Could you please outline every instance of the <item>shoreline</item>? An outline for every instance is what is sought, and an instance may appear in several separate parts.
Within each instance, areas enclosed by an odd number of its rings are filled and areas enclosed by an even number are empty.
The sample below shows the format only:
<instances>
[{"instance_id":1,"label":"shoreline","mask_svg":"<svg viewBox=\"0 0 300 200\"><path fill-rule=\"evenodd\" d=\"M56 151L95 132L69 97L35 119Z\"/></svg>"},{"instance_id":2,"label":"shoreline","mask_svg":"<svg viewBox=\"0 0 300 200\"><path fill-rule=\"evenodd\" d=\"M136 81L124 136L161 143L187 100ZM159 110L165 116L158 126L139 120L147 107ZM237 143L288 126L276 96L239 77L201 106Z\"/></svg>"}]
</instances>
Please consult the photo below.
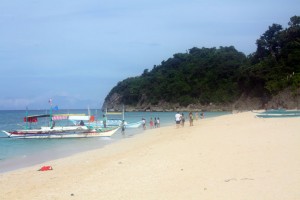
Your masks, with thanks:
<instances>
[{"instance_id":1,"label":"shoreline","mask_svg":"<svg viewBox=\"0 0 300 200\"><path fill-rule=\"evenodd\" d=\"M42 164L52 166L54 170L43 172L37 171L41 165L34 166L6 173L0 175L0 193L4 195L4 199L96 199L100 197L104 199L253 199L300 199L300 159L300 131L299 119L294 118L284 119L267 119L255 118L255 114L250 112L227 115L195 121L195 126L190 127L186 122L186 127L177 129L173 126L163 127L149 130L143 133L118 141L99 149L80 153L65 158L48 161Z\"/></svg>"},{"instance_id":2,"label":"shoreline","mask_svg":"<svg viewBox=\"0 0 300 200\"><path fill-rule=\"evenodd\" d=\"M68 143L64 144L64 143L60 144L63 145L57 149L51 149L51 151L47 150L42 150L36 153L17 156L3 160L1 161L0 166L0 175L6 173L11 172L25 168L28 168L33 166L40 165L43 163L48 162L54 160L66 158L83 152L95 150L100 149L107 145L117 142L120 140L125 139L121 137L118 131L118 135L113 137L86 138L74 139L62 139L67 141L73 140L77 142L82 139L82 143L78 143L77 145L85 145L77 148L73 145ZM143 130L136 130L138 131L133 130L131 134L127 137L130 137L141 133L136 133ZM31 139L34 140L48 140L46 139ZM89 146L86 145L89 141ZM54 139L50 139L51 141Z\"/></svg>"},{"instance_id":3,"label":"shoreline","mask_svg":"<svg viewBox=\"0 0 300 200\"><path fill-rule=\"evenodd\" d=\"M61 147L50 152L47 150L41 150L40 152L27 155L22 155L11 158L6 159L1 161L0 166L0 174L2 174L30 167L54 160L61 159L75 155L83 152L95 150L103 148L103 147L127 138L133 137L139 134L143 134L145 130L141 127L133 129L126 129L126 133L124 138L119 131L113 136L111 137L87 138L73 139L63 139L68 141L73 140L85 140L85 142L90 141L91 143L88 148L84 142L85 147L76 148L70 144L66 147ZM172 126L168 122L167 124L161 127ZM34 140L41 140L39 139L31 139ZM76 145L83 145L81 143ZM48 140L46 139L40 139L43 140ZM54 139L50 139L51 141ZM66 144L61 144L64 145Z\"/></svg>"},{"instance_id":4,"label":"shoreline","mask_svg":"<svg viewBox=\"0 0 300 200\"><path fill-rule=\"evenodd\" d=\"M30 167L36 165L49 161L75 155L82 152L97 149L101 149L103 146L108 145L121 139L126 139L121 135L120 131L111 137L88 138L74 139L74 141L79 143L74 145L66 144L62 141L69 141L73 139L69 139L59 140L60 144L56 149L43 150L43 148L38 150L37 152L26 152L23 154L2 160L0 162L0 174L21 169L26 167ZM125 137L133 137L138 134L143 134L144 130L140 127L138 128L130 129L126 129ZM168 122L164 120L160 127L168 127L173 125L173 121L168 118ZM209 112L206 117L209 118L214 118L215 113ZM87 147L82 147L82 145L86 145L88 139L92 144ZM39 142L44 142L48 143L47 139L43 139ZM149 130L149 125L147 122L147 130ZM50 139L51 144L55 140ZM220 115L226 115L229 113L223 112L226 113ZM168 117L174 117L172 114ZM66 151L66 145L69 146ZM86 141L81 143L78 141ZM36 139L32 139L33 142ZM75 147L77 146L79 145L79 148Z\"/></svg>"}]
</instances>

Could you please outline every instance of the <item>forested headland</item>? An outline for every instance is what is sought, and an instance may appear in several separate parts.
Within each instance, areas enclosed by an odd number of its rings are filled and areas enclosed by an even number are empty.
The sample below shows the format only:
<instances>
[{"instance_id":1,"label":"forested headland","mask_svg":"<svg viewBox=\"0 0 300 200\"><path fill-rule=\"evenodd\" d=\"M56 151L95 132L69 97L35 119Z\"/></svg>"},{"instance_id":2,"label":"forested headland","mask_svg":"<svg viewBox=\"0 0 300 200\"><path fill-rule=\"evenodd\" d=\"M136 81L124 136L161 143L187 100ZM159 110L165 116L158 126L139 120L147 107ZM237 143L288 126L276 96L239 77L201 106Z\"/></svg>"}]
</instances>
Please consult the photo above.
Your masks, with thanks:
<instances>
[{"instance_id":1,"label":"forested headland","mask_svg":"<svg viewBox=\"0 0 300 200\"><path fill-rule=\"evenodd\" d=\"M131 110L235 110L233 109L243 110L273 108L297 108L300 103L300 16L293 16L288 23L288 27L284 28L278 24L272 24L256 41L257 48L255 52L249 55L239 52L234 46L214 48L200 48L194 47L190 49L185 53L175 53L172 58L162 61L160 65L155 65L151 70L145 69L140 76L131 77L119 82L109 93L106 97L102 108L117 109L122 105Z\"/></svg>"}]
</instances>

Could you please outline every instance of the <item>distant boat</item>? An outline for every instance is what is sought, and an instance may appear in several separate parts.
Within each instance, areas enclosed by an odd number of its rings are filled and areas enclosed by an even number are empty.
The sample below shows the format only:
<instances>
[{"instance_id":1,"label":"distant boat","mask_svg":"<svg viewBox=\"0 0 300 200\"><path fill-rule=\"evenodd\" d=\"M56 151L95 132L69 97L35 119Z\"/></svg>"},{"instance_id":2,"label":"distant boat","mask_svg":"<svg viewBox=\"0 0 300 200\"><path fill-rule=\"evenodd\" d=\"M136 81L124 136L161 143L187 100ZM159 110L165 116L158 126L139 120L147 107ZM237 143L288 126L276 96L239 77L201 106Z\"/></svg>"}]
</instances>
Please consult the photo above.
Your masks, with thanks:
<instances>
[{"instance_id":1,"label":"distant boat","mask_svg":"<svg viewBox=\"0 0 300 200\"><path fill-rule=\"evenodd\" d=\"M106 110L104 115L107 117L110 116L114 116L114 118L110 118L106 120L106 127L116 127L116 126L120 127L124 119L125 128L138 128L142 126L142 121L133 122L129 123L125 120L125 114L124 105L122 111L123 112L108 112L106 108ZM87 123L89 127L94 128L103 128L104 126L103 120L89 120ZM79 121L75 119L75 116L74 118L70 118L75 124ZM119 116L117 115L122 116L119 118L115 116ZM86 120L88 120L87 118Z\"/></svg>"},{"instance_id":2,"label":"distant boat","mask_svg":"<svg viewBox=\"0 0 300 200\"><path fill-rule=\"evenodd\" d=\"M300 117L300 111L298 110L286 110L281 109L277 110L268 110L264 112L257 113L256 116L262 118L276 118L293 117Z\"/></svg>"},{"instance_id":3,"label":"distant boat","mask_svg":"<svg viewBox=\"0 0 300 200\"><path fill-rule=\"evenodd\" d=\"M125 124L125 127L128 128L138 128L142 126L142 121L138 121L138 122L129 123Z\"/></svg>"},{"instance_id":4,"label":"distant boat","mask_svg":"<svg viewBox=\"0 0 300 200\"><path fill-rule=\"evenodd\" d=\"M82 120L86 126L90 128L104 128L103 120L95 120L95 117L93 116L89 116L77 114L77 115L70 114L67 119L73 123L73 125L79 125ZM117 127L121 126L123 119L107 119L106 123L106 127ZM142 121L128 123L124 119L126 128L137 128L141 127L142 123ZM56 118L58 121L59 117L62 117L67 115L60 115L52 117L54 121ZM121 113L114 113L115 115L118 114L123 114ZM105 114L108 115L110 115L110 113Z\"/></svg>"},{"instance_id":5,"label":"distant boat","mask_svg":"<svg viewBox=\"0 0 300 200\"><path fill-rule=\"evenodd\" d=\"M108 119L106 123L107 128L108 127L112 127L121 126L122 122L122 120L120 119ZM88 123L86 123L87 125L88 126L92 128L102 128L104 127L102 119L101 121L96 121ZM142 121L135 122L129 123L128 124L125 120L125 127L128 128L137 128L141 127L142 123Z\"/></svg>"}]
</instances>

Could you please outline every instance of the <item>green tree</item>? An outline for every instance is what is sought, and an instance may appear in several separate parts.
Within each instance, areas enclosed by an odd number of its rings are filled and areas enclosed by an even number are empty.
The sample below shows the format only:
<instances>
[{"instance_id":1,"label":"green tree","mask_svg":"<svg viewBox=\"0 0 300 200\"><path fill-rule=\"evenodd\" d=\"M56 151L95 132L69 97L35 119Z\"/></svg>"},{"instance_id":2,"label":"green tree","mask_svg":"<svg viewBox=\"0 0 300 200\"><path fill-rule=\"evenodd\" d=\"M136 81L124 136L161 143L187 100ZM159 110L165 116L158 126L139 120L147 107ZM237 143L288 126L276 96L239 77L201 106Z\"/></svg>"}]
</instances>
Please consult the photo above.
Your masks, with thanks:
<instances>
[{"instance_id":1,"label":"green tree","mask_svg":"<svg viewBox=\"0 0 300 200\"><path fill-rule=\"evenodd\" d=\"M275 58L277 58L281 48L281 39L280 34L282 30L282 26L277 24L273 24L272 26L269 26L269 28L256 42L257 46L256 55L256 60L257 58L259 62L260 61L265 58L269 56L271 56Z\"/></svg>"},{"instance_id":2,"label":"green tree","mask_svg":"<svg viewBox=\"0 0 300 200\"><path fill-rule=\"evenodd\" d=\"M230 103L235 101L243 94L248 96L261 98L266 100L278 92L289 87L296 89L300 87L300 16L293 16L288 23L289 26L284 30L280 24L274 24L265 31L256 42L257 48L255 52L247 56L237 50L232 46L215 48L200 48L194 47L190 49L185 53L177 53L159 65L155 65L152 70L145 69L141 76L128 78L120 82L111 90L106 99L117 93L121 98L122 103L132 105L143 103L157 104L162 101L166 102L177 103L184 106L194 103L200 103L204 104L215 103Z\"/></svg>"}]
</instances>

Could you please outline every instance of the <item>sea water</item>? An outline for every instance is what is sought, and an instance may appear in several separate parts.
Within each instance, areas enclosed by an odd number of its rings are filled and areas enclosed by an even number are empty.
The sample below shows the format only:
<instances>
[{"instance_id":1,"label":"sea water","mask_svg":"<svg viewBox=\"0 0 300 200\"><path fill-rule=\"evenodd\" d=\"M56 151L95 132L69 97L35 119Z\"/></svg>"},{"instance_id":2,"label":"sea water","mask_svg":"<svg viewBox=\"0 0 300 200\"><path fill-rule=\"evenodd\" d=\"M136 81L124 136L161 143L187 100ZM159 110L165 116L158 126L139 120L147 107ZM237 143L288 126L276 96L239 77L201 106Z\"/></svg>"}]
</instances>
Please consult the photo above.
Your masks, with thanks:
<instances>
[{"instance_id":1,"label":"sea water","mask_svg":"<svg viewBox=\"0 0 300 200\"><path fill-rule=\"evenodd\" d=\"M8 111L0 111L0 174L9 171L42 163L46 161L65 157L76 153L90 150L100 148L113 142L132 137L137 134L141 134L145 131L141 128L127 128L125 131L125 135L122 135L120 130L111 137L82 138L66 139L20 139L8 138L1 130L9 131L10 130L22 129L26 127L26 123L23 120L25 116L45 114L49 114L49 110L31 110L27 111L21 110L12 110ZM145 117L149 129L149 120L160 117L160 126L168 126L176 123L174 121L175 112L124 112L124 118L128 123L132 123L140 121ZM103 113L99 110L91 110L73 109L71 110L66 110L52 111L52 114L83 114L87 115L89 114L94 115L97 120L102 120ZM41 117L38 122L32 125L32 128L37 128L41 126L46 126L50 123L48 118L42 119ZM221 115L228 114L228 112L204 112L205 118L217 117ZM123 119L123 114L119 115L109 115L107 119ZM187 112L183 112L187 119L188 114Z\"/></svg>"}]
</instances>

